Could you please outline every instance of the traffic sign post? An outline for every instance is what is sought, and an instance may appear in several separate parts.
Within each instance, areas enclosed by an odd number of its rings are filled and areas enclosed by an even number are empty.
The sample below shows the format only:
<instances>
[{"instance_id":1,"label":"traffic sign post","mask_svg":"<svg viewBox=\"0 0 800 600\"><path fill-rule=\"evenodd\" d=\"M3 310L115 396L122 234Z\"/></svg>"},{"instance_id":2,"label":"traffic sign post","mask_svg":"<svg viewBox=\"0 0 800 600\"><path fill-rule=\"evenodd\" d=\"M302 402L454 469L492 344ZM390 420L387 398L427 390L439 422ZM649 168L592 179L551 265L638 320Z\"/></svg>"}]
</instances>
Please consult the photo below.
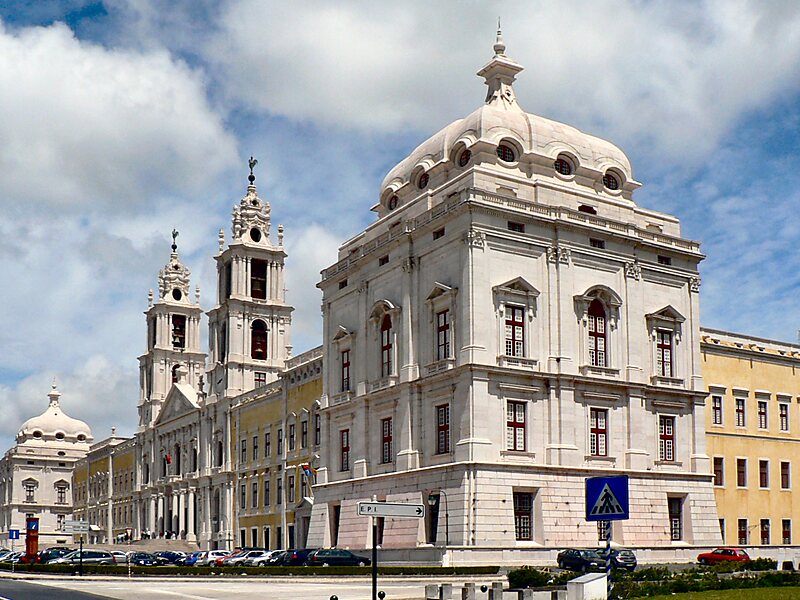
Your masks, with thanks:
<instances>
[{"instance_id":1,"label":"traffic sign post","mask_svg":"<svg viewBox=\"0 0 800 600\"><path fill-rule=\"evenodd\" d=\"M88 534L89 530L89 522L84 520L72 520L68 521L65 521L64 530L66 533L77 534L79 535L79 575L83 576L83 535L84 533Z\"/></svg>"},{"instance_id":2,"label":"traffic sign post","mask_svg":"<svg viewBox=\"0 0 800 600\"><path fill-rule=\"evenodd\" d=\"M629 520L629 492L627 476L615 476L611 477L600 477L586 478L585 485L586 521L604 521L606 526L606 553L607 597L612 598L612 562L611 549L612 533L611 520Z\"/></svg>"},{"instance_id":3,"label":"traffic sign post","mask_svg":"<svg viewBox=\"0 0 800 600\"><path fill-rule=\"evenodd\" d=\"M377 545L377 539L378 531L377 518L381 517L400 518L423 518L425 515L425 506L421 504L389 503L383 502L378 502L374 495L372 502L358 502L357 513L361 516L368 516L372 518L372 600L378 600L377 581L378 564Z\"/></svg>"},{"instance_id":4,"label":"traffic sign post","mask_svg":"<svg viewBox=\"0 0 800 600\"><path fill-rule=\"evenodd\" d=\"M11 549L12 555L14 552L14 542L20 538L20 531L17 529L9 529L9 539L11 542ZM15 564L16 563L12 562L12 574L15 570Z\"/></svg>"}]
</instances>

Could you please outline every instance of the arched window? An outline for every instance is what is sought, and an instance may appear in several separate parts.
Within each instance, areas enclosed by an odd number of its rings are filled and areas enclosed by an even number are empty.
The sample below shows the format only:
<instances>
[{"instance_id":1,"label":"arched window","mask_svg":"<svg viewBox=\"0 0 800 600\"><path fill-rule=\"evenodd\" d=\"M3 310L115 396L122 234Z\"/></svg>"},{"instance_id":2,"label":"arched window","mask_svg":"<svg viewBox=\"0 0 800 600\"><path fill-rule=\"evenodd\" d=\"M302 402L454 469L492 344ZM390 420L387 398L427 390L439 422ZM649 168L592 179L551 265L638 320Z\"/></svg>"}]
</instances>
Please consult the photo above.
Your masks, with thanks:
<instances>
[{"instance_id":1,"label":"arched window","mask_svg":"<svg viewBox=\"0 0 800 600\"><path fill-rule=\"evenodd\" d=\"M589 362L590 366L607 367L607 362L606 344L607 340L606 313L603 304L596 298L589 304L588 311L588 324Z\"/></svg>"},{"instance_id":2,"label":"arched window","mask_svg":"<svg viewBox=\"0 0 800 600\"><path fill-rule=\"evenodd\" d=\"M380 334L381 344L381 376L386 377L392 375L392 323L390 315L385 314L381 322Z\"/></svg>"},{"instance_id":3,"label":"arched window","mask_svg":"<svg viewBox=\"0 0 800 600\"><path fill-rule=\"evenodd\" d=\"M263 320L257 320L252 323L251 346L251 356L253 359L264 360L267 358L267 327Z\"/></svg>"}]
</instances>

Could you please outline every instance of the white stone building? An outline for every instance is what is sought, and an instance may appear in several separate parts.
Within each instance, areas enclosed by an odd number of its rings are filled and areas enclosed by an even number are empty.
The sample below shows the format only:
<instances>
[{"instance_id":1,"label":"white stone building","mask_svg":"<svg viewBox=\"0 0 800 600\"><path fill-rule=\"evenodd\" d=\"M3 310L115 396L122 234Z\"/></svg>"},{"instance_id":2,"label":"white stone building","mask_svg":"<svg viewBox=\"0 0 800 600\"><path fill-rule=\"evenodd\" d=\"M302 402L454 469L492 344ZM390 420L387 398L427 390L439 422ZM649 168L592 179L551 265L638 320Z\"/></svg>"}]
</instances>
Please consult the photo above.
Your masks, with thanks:
<instances>
[{"instance_id":1,"label":"white stone building","mask_svg":"<svg viewBox=\"0 0 800 600\"><path fill-rule=\"evenodd\" d=\"M20 539L17 543L17 550L23 550L27 516L39 517L39 546L43 548L58 543L65 543L70 539L63 531L64 521L72 519L73 505L73 470L75 462L85 457L93 440L90 428L85 422L72 418L65 414L60 405L60 393L54 384L49 394L49 405L42 415L31 418L22 425L16 437L16 445L8 450L0 462L0 544L9 548L9 529L20 530Z\"/></svg>"},{"instance_id":2,"label":"white stone building","mask_svg":"<svg viewBox=\"0 0 800 600\"><path fill-rule=\"evenodd\" d=\"M323 467L319 470L308 545L364 548L371 543L370 519L356 516L356 503L376 496L379 500L430 503L425 521L397 520L378 524L383 548L419 548L432 543L467 550L546 548L597 544L600 528L584 520L584 479L590 475L630 475L631 520L613 524L613 539L628 546L706 545L720 542L703 425L704 390L699 361L699 243L682 238L678 218L635 205L633 197L638 187L627 156L614 144L521 110L512 85L522 67L508 57L499 31L493 59L478 72L489 87L485 105L432 136L389 172L381 186L375 222L340 247L338 262L322 273L326 370L323 400Z\"/></svg>"}]
</instances>

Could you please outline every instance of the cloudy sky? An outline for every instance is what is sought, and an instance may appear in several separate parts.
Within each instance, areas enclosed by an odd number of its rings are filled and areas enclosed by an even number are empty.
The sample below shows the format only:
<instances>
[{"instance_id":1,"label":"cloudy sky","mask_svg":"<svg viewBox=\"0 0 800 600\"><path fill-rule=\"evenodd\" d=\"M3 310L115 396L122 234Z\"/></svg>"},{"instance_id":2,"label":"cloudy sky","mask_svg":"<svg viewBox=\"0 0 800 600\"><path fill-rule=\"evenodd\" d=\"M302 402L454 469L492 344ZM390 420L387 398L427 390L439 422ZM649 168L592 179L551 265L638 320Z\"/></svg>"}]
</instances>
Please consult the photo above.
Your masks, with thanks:
<instances>
[{"instance_id":1,"label":"cloudy sky","mask_svg":"<svg viewBox=\"0 0 800 600\"><path fill-rule=\"evenodd\" d=\"M475 72L490 59L497 15L501 15L508 54L526 67L515 87L523 108L612 140L626 151L643 186L634 199L641 205L680 216L686 236L703 242L703 325L796 342L800 320L800 218L800 4L794 0L691 2L604 1L274 2L263 1L41 0L0 3L0 402L0 445L8 448L21 421L44 410L51 380L57 378L66 412L90 422L98 440L114 425L129 435L136 424L137 356L144 350L147 295L168 255L172 227L179 229L180 253L202 290L204 309L211 307L218 228L229 230L231 208L245 192L247 156L256 155L259 194L271 202L273 222L286 225L289 298L296 308L293 334L296 353L320 343L318 270L335 261L336 245L368 224L381 180L390 168L430 134L481 105L485 88Z\"/></svg>"}]
</instances>

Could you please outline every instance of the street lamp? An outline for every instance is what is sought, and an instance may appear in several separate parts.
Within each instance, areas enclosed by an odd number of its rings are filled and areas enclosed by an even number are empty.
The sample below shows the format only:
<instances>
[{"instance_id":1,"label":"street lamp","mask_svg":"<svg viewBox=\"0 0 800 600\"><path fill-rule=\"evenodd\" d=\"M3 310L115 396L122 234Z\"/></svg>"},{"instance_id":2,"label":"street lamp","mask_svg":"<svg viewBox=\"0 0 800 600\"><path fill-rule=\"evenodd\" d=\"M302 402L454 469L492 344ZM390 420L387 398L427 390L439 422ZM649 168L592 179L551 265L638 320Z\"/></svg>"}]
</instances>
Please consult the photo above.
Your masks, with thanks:
<instances>
[{"instance_id":1,"label":"street lamp","mask_svg":"<svg viewBox=\"0 0 800 600\"><path fill-rule=\"evenodd\" d=\"M445 546L449 546L449 529L448 506L447 496L444 490L439 490L437 494L431 493L428 497L427 502L430 507L434 507L438 503L440 496L444 496L444 506L445 528Z\"/></svg>"}]
</instances>

